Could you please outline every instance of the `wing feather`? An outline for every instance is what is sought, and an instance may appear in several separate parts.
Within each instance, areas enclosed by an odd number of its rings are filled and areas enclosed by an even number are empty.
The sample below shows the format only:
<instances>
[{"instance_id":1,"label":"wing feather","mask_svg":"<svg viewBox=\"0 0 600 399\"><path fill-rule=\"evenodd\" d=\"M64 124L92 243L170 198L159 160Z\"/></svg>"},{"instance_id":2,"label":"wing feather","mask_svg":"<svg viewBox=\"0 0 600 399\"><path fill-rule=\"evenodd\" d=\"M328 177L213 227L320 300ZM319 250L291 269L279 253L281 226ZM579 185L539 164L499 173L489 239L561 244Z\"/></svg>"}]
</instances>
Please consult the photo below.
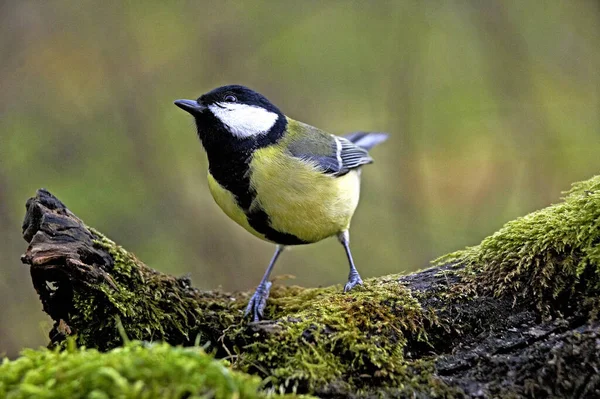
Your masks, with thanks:
<instances>
[{"instance_id":1,"label":"wing feather","mask_svg":"<svg viewBox=\"0 0 600 399\"><path fill-rule=\"evenodd\" d=\"M348 138L333 135L308 125L299 122L293 121L292 130L292 138L288 144L288 150L293 156L316 164L321 169L323 173L338 176L344 175L351 170L373 162L366 149L352 142L352 138L357 138L355 134L351 134ZM367 133L360 132L360 138L362 141Z\"/></svg>"}]
</instances>

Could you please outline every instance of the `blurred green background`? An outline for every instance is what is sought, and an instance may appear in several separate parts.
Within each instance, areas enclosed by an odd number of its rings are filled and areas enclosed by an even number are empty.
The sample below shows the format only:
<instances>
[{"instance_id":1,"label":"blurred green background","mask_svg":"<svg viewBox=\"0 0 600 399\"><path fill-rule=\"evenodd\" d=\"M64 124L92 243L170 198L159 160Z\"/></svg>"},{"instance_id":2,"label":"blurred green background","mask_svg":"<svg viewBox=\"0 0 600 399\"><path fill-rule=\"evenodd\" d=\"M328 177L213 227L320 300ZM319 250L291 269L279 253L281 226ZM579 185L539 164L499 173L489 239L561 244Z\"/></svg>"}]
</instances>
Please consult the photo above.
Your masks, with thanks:
<instances>
[{"instance_id":1,"label":"blurred green background","mask_svg":"<svg viewBox=\"0 0 600 399\"><path fill-rule=\"evenodd\" d=\"M18 259L27 247L20 234L25 202L40 186L50 190L84 221L100 230L158 270L178 275L190 273L194 284L202 289L249 290L256 286L274 249L237 227L214 205L206 184L207 163L191 118L171 103L176 98L194 98L219 85L241 83L263 93L289 116L338 134L360 129L391 132L391 140L371 152L377 163L365 168L362 200L352 226L352 248L362 277L417 270L441 254L477 243L508 220L555 202L570 183L597 174L600 161L600 10L597 1L383 1L159 2L33 1L3 1L0 6L0 353L14 356L21 348L44 345L52 322L43 313L26 269ZM297 279L279 281L310 286L342 284L348 273L343 248L333 239L306 247L295 248L282 256L274 275L294 274Z\"/></svg>"}]
</instances>

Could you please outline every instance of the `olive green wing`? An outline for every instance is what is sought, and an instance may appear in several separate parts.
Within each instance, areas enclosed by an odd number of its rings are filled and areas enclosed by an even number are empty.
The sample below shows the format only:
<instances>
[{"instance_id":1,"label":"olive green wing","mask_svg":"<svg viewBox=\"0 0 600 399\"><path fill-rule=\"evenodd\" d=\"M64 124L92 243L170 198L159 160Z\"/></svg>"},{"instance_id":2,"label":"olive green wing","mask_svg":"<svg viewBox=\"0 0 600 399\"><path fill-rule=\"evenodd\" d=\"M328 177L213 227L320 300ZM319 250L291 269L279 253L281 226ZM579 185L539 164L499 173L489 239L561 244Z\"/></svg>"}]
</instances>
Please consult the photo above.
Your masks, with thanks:
<instances>
[{"instance_id":1,"label":"olive green wing","mask_svg":"<svg viewBox=\"0 0 600 399\"><path fill-rule=\"evenodd\" d=\"M341 176L356 168L374 162L368 153L368 149L387 138L387 134L358 132L350 134L346 137L335 136L309 125L290 120L288 128L290 138L287 147L289 152L294 156L315 164L319 168L326 174Z\"/></svg>"}]
</instances>

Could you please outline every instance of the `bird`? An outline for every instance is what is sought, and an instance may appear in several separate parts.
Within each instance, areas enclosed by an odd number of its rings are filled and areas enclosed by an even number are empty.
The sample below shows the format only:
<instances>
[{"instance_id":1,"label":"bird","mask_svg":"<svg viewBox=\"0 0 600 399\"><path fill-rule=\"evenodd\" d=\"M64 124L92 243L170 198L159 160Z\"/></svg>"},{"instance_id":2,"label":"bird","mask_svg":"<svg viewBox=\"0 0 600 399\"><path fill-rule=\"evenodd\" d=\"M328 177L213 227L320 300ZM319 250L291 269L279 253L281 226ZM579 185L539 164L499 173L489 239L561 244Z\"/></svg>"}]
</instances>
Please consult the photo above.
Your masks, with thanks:
<instances>
[{"instance_id":1,"label":"bird","mask_svg":"<svg viewBox=\"0 0 600 399\"><path fill-rule=\"evenodd\" d=\"M350 223L359 201L361 166L374 162L368 151L388 138L388 134L379 132L355 132L342 136L337 136L289 117L263 95L242 85L226 85L205 93L195 100L182 99L174 101L175 105L194 117L198 135L208 159L208 187L215 201L226 215L256 237L275 244L275 251L261 280L245 309L244 317L250 316L255 323L262 319L271 287L270 274L285 247L313 243L335 236L343 246L349 266L349 273L344 292L364 283L354 263L350 247Z\"/></svg>"}]
</instances>

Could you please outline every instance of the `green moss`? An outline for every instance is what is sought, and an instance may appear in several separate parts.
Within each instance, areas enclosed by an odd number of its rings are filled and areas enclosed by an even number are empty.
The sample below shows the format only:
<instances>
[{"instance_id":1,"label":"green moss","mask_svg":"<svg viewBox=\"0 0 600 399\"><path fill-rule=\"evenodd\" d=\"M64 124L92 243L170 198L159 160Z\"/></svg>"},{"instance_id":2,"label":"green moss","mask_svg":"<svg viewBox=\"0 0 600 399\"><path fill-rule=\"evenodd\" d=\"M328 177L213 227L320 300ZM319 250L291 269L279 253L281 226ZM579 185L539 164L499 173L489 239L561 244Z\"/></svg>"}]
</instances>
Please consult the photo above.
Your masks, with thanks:
<instances>
[{"instance_id":1,"label":"green moss","mask_svg":"<svg viewBox=\"0 0 600 399\"><path fill-rule=\"evenodd\" d=\"M269 390L341 395L350 394L440 397L460 396L460 392L446 386L435 373L431 352L449 353L452 344L469 334L477 335L493 317L504 317L512 311L510 294L520 301L531 301L544 313L584 311L594 315L600 306L600 176L575 185L562 202L508 223L499 231L476 246L442 257L437 263L454 262L456 267L445 267L439 274L425 272L412 291L398 282L398 274L369 280L349 293L343 293L341 287L306 289L295 287L273 287L266 312L269 321L250 323L241 317L250 293L202 292L192 288L188 280L176 278L153 271L114 243L95 231L96 245L109 253L114 262L85 272L85 279L72 278L72 294L68 320L57 320L57 330L74 336L79 345L108 350L120 345L123 337L147 341L160 340L179 345L202 344L217 356L227 358L235 369L260 376ZM479 308L473 306L473 298L479 295ZM500 302L506 306L493 315ZM502 296L501 300L490 299L491 295Z\"/></svg>"},{"instance_id":2,"label":"green moss","mask_svg":"<svg viewBox=\"0 0 600 399\"><path fill-rule=\"evenodd\" d=\"M423 309L408 290L398 283L397 276L389 276L384 279L367 280L364 287L360 287L347 294L342 293L339 286L321 289L301 289L297 287L280 287L273 290L268 311L271 318L278 320L277 324L265 324L267 332L262 332L260 324L256 326L252 341L240 350L235 366L245 371L256 372L269 376L274 386L311 392L328 392L328 387L335 386L336 391L359 392L377 387L383 390L393 387L395 393L425 392L432 396L441 395L448 388L432 376L432 366L426 361L407 361L404 354L408 340L427 341L426 327L436 322L434 313ZM240 334L237 330L230 334Z\"/></svg>"},{"instance_id":3,"label":"green moss","mask_svg":"<svg viewBox=\"0 0 600 399\"><path fill-rule=\"evenodd\" d=\"M102 266L106 277L76 281L72 289L72 308L67 319L58 325L80 345L105 351L120 346L125 338L146 341L163 341L178 345L202 344L216 355L232 361L234 368L264 377L269 388L278 392L340 392L355 393L392 392L396 394L420 392L430 396L446 396L452 391L435 376L432 364L426 360L410 361L404 356L411 341L427 346L427 328L438 322L435 313L422 307L409 290L398 283L399 275L369 280L364 285L345 295L340 287L305 289L297 287L274 287L267 308L268 318L276 321L250 324L242 317L249 293L229 294L218 292L201 292L190 287L188 281L159 273L147 267L132 255L96 231L91 230L96 237L95 245L107 251L113 259L113 265Z\"/></svg>"},{"instance_id":4,"label":"green moss","mask_svg":"<svg viewBox=\"0 0 600 399\"><path fill-rule=\"evenodd\" d=\"M296 287L273 287L267 310L268 318L278 321L253 325L242 319L242 311L248 300L248 293L232 295L218 292L201 292L189 287L188 282L156 272L98 232L91 230L97 238L95 244L109 252L114 261L111 270L106 270L111 278L89 282L85 287L73 288L73 310L70 314L69 325L78 344L107 351L122 344L118 328L120 322L125 335L131 339L148 341L163 340L173 344L190 345L197 342L211 348L217 355L231 360L235 368L267 378L268 385L275 391L326 392L331 387L348 392L369 392L375 385L382 392L389 388L397 392L426 392L431 395L440 395L446 388L433 374L433 366L425 360L406 361L405 353L408 341L427 342L426 328L437 322L434 312L422 308L410 291L398 283L398 276L369 280L364 285L345 295L339 287L308 289Z\"/></svg>"},{"instance_id":5,"label":"green moss","mask_svg":"<svg viewBox=\"0 0 600 399\"><path fill-rule=\"evenodd\" d=\"M533 300L541 311L548 313L564 310L569 307L585 310L597 310L600 291L600 175L586 181L575 183L562 202L507 223L502 229L482 241L480 245L447 255L434 262L438 264L453 262L465 265L466 284L458 287L464 291L465 285L478 293L499 295L512 294L517 298Z\"/></svg>"},{"instance_id":6,"label":"green moss","mask_svg":"<svg viewBox=\"0 0 600 399\"><path fill-rule=\"evenodd\" d=\"M109 279L85 280L86 287L72 287L72 309L68 322L69 328L76 338L78 345L106 350L122 345L121 337L117 332L117 318L121 322L127 336L132 340L165 341L176 344L190 345L196 342L204 343L210 340L214 342L224 325L230 325L241 317L241 313L238 309L242 304L231 299L230 295L218 292L200 292L190 287L190 282L184 278L180 279L160 273L146 266L134 256L95 230L90 228L96 237L95 244L109 252L114 261L110 270L106 270ZM215 332L209 336L204 337L208 332Z\"/></svg>"},{"instance_id":7,"label":"green moss","mask_svg":"<svg viewBox=\"0 0 600 399\"><path fill-rule=\"evenodd\" d=\"M173 347L166 344L145 344L133 342L123 347L104 353L91 349L79 349L71 348L65 351L47 350L36 351L28 350L24 351L21 357L13 361L5 359L0 367L0 397L13 399L26 398L175 398L258 398L267 396L260 391L261 383L259 378L230 370L224 362L215 360L198 347L185 348Z\"/></svg>"}]
</instances>

